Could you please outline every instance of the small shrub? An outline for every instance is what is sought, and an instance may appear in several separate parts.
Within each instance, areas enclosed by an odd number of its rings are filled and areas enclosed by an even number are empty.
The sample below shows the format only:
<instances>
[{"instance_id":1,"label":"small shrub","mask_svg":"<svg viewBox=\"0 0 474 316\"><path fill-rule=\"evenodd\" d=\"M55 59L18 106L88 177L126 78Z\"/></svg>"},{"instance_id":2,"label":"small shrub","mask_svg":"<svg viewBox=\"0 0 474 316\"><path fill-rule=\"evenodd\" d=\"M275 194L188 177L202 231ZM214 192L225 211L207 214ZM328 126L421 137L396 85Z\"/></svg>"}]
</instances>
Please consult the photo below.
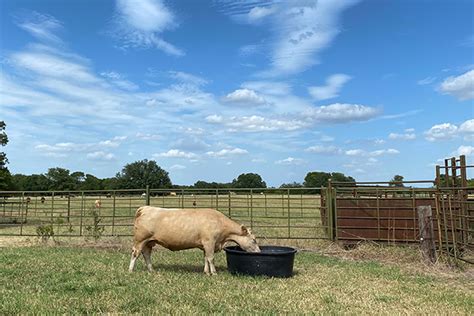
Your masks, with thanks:
<instances>
[{"instance_id":1,"label":"small shrub","mask_svg":"<svg viewBox=\"0 0 474 316\"><path fill-rule=\"evenodd\" d=\"M49 238L54 236L54 231L52 223L47 225L42 225L38 226L37 225L36 232L39 238L41 238L42 241L46 242Z\"/></svg>"},{"instance_id":2,"label":"small shrub","mask_svg":"<svg viewBox=\"0 0 474 316\"><path fill-rule=\"evenodd\" d=\"M85 227L85 228L94 239L96 241L101 238L102 235L105 229L105 227L100 225L101 219L98 210L94 208L93 208L89 211L92 216L93 221L92 225L89 225Z\"/></svg>"}]
</instances>

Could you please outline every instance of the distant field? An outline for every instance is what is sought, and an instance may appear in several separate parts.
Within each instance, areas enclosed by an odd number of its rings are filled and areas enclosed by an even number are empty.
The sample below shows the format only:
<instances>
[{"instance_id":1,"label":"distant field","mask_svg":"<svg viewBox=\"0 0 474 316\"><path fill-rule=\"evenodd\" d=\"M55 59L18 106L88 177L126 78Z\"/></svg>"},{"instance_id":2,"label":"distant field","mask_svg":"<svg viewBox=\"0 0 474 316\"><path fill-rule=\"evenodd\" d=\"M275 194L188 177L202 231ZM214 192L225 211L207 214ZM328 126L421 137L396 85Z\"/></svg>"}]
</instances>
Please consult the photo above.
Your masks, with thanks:
<instances>
[{"instance_id":1,"label":"distant field","mask_svg":"<svg viewBox=\"0 0 474 316\"><path fill-rule=\"evenodd\" d=\"M296 275L290 279L253 278L232 276L226 270L225 255L221 253L216 258L218 276L208 277L202 274L202 253L198 251L173 252L167 251L155 251L152 259L158 272L150 274L146 272L141 258L134 274L126 272L129 259L129 250L50 247L27 247L23 248L2 248L0 252L0 315L29 314L57 314L116 313L165 314L250 313L273 314L277 313L378 314L471 314L474 309L474 292L472 279L454 278L442 274L435 276L411 272L373 262L348 261L308 252L297 253L295 264Z\"/></svg>"},{"instance_id":2,"label":"distant field","mask_svg":"<svg viewBox=\"0 0 474 316\"><path fill-rule=\"evenodd\" d=\"M87 227L93 225L92 211L97 211L100 221L99 225L104 227L103 236L131 235L133 220L136 209L146 204L146 199L140 195L118 195L114 197L92 195L65 197L57 196L53 197L47 196L42 204L40 196L32 196L29 203L20 203L28 197L13 197L8 199L6 203L0 204L0 235L36 235L37 226L53 224L55 235L73 236L88 234ZM240 194L220 195L202 194L193 195L189 194L173 196L155 196L150 198L150 204L154 206L174 208L215 208L237 221L250 227L259 237L274 238L326 238L325 229L322 225L320 206L320 195L290 194ZM101 201L100 209L95 208L93 203L97 200Z\"/></svg>"}]
</instances>

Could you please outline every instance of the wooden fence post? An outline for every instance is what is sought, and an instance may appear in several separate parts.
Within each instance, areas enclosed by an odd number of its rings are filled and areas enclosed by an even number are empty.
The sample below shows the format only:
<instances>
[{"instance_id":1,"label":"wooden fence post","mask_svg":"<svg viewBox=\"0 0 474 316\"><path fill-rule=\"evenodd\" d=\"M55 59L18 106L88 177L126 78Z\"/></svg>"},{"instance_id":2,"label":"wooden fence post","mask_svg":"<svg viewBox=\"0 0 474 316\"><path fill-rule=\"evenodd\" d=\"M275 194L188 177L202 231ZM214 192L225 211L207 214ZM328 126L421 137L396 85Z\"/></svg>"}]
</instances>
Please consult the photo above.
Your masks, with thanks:
<instances>
[{"instance_id":1,"label":"wooden fence post","mask_svg":"<svg viewBox=\"0 0 474 316\"><path fill-rule=\"evenodd\" d=\"M432 212L431 205L426 206L419 206L417 207L420 244L424 257L429 260L433 263L435 263L437 259L436 252L436 247L434 237L434 233L432 217Z\"/></svg>"}]
</instances>

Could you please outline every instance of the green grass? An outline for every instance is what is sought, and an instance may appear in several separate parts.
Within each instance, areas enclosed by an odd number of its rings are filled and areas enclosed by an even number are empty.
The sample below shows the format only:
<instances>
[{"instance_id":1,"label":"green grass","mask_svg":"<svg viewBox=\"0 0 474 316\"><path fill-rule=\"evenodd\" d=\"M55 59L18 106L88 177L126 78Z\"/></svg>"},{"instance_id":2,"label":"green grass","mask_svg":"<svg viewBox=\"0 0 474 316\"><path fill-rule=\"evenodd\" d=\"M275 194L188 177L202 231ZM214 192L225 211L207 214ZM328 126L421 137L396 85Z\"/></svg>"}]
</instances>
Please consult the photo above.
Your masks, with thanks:
<instances>
[{"instance_id":1,"label":"green grass","mask_svg":"<svg viewBox=\"0 0 474 316\"><path fill-rule=\"evenodd\" d=\"M361 262L337 259L309 252L297 253L295 264L295 276L290 279L255 278L230 275L226 270L225 255L221 253L216 258L218 276L208 277L202 273L203 263L201 252L192 250L179 252L157 251L153 254L154 267L159 271L151 274L146 271L141 258L134 273L128 273L129 251L88 248L44 247L38 246L23 248L0 248L0 315L23 314L80 313L171 313L176 314L187 313L327 313L386 314L401 313L470 314L474 309L472 280L463 280L413 273L391 266L385 266L375 262Z\"/></svg>"}]
</instances>

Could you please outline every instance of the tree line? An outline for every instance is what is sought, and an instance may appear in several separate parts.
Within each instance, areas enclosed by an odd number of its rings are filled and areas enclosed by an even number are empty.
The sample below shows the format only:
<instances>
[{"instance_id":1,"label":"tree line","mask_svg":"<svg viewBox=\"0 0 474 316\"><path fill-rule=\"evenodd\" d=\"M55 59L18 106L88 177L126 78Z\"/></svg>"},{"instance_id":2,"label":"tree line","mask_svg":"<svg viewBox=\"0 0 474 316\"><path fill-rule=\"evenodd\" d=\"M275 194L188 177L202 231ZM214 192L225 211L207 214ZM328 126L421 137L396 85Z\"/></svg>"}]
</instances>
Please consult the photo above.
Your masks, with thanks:
<instances>
[{"instance_id":1,"label":"tree line","mask_svg":"<svg viewBox=\"0 0 474 316\"><path fill-rule=\"evenodd\" d=\"M134 189L142 189L148 186L155 189L183 189L187 188L204 189L215 188L213 189L236 188L267 188L267 184L258 173L242 173L232 181L226 183L198 181L193 184L188 186L178 185L173 185L171 180L167 171L163 169L153 160L145 160L147 159L126 164L122 170L113 177L101 179L93 175L79 171L72 172L64 168L50 168L45 174L34 174L30 175L18 174L12 175L8 190L29 191L36 191L101 190ZM341 173L309 172L302 183L281 184L280 188L298 188L326 186L330 177L335 181L351 182L355 182L354 178L348 177Z\"/></svg>"}]
</instances>

